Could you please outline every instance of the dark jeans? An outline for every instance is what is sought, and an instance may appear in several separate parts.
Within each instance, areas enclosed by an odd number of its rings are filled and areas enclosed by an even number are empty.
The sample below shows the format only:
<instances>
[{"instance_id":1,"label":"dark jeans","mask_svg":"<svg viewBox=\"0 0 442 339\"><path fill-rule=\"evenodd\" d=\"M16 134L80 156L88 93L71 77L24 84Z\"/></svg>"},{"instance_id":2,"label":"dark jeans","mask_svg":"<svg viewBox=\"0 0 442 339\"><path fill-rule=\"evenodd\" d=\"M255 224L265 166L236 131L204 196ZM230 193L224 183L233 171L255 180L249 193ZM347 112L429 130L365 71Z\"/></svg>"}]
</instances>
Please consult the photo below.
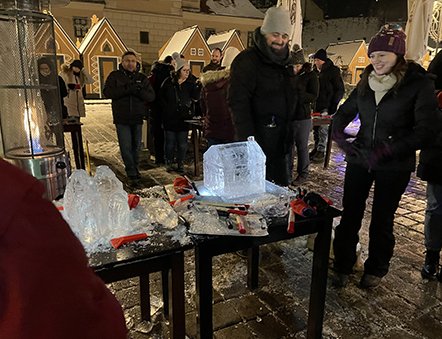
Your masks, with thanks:
<instances>
[{"instance_id":1,"label":"dark jeans","mask_svg":"<svg viewBox=\"0 0 442 339\"><path fill-rule=\"evenodd\" d=\"M338 225L335 232L334 247L335 262L334 266L336 271L341 273L350 274L356 261L356 246L359 240L358 233L361 227L367 199L374 181L374 192L370 226L369 227L369 253L368 258L365 262L365 273L381 277L387 274L395 243L393 231L394 215L412 174L408 171L369 171L365 168L352 164L347 164L344 186L343 209L340 225Z\"/></svg>"},{"instance_id":2,"label":"dark jeans","mask_svg":"<svg viewBox=\"0 0 442 339\"><path fill-rule=\"evenodd\" d=\"M173 163L174 157L175 149L176 147L176 160L179 165L184 162L187 150L188 131L169 131L165 130L165 157L166 163L170 164Z\"/></svg>"},{"instance_id":3,"label":"dark jeans","mask_svg":"<svg viewBox=\"0 0 442 339\"><path fill-rule=\"evenodd\" d=\"M429 182L427 184L427 206L425 216L425 226L424 230L425 236L425 245L428 250L440 251L442 247L442 185Z\"/></svg>"},{"instance_id":4,"label":"dark jeans","mask_svg":"<svg viewBox=\"0 0 442 339\"><path fill-rule=\"evenodd\" d=\"M296 171L299 176L307 178L309 171L309 165L310 165L308 144L312 123L312 119L306 119L304 120L297 120L293 122L294 144L292 150L289 155L289 172L291 177L293 170L293 164L295 157L297 164Z\"/></svg>"},{"instance_id":5,"label":"dark jeans","mask_svg":"<svg viewBox=\"0 0 442 339\"><path fill-rule=\"evenodd\" d=\"M314 145L314 149L315 149L319 152L323 152L323 154L326 150L327 143L328 137L328 132L329 126L325 125L321 126L317 126L313 127Z\"/></svg>"},{"instance_id":6,"label":"dark jeans","mask_svg":"<svg viewBox=\"0 0 442 339\"><path fill-rule=\"evenodd\" d=\"M116 128L120 150L121 156L123 160L125 166L125 170L128 177L135 177L139 175L138 167L139 157L139 150L141 145L142 131L142 124L137 124L133 125L115 124Z\"/></svg>"}]
</instances>

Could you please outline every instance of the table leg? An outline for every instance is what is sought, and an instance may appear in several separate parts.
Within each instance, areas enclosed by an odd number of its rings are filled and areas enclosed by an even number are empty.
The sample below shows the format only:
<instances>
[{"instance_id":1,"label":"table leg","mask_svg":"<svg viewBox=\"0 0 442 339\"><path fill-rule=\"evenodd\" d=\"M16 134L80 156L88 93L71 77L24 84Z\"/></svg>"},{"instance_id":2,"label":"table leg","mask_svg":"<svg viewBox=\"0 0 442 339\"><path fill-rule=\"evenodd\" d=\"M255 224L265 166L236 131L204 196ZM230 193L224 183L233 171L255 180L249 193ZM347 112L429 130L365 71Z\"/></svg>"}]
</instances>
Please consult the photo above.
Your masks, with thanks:
<instances>
[{"instance_id":1,"label":"table leg","mask_svg":"<svg viewBox=\"0 0 442 339\"><path fill-rule=\"evenodd\" d=\"M201 339L212 339L213 335L213 314L212 301L213 297L212 286L212 257L207 252L203 250L203 246L197 246L195 250L195 261L196 283L196 291L198 315L197 320L197 336Z\"/></svg>"},{"instance_id":2,"label":"table leg","mask_svg":"<svg viewBox=\"0 0 442 339\"><path fill-rule=\"evenodd\" d=\"M182 252L174 254L171 260L171 279L169 279L169 295L171 296L171 300L169 300L169 307L172 311L170 315L170 329L171 337L175 339L185 339L185 311L184 288L184 253Z\"/></svg>"},{"instance_id":3,"label":"table leg","mask_svg":"<svg viewBox=\"0 0 442 339\"><path fill-rule=\"evenodd\" d=\"M259 272L259 246L255 246L248 249L247 252L248 265L247 270L247 284L248 288L252 290L258 288L259 282L258 284Z\"/></svg>"},{"instance_id":4,"label":"table leg","mask_svg":"<svg viewBox=\"0 0 442 339\"><path fill-rule=\"evenodd\" d=\"M198 129L196 126L192 126L192 137L193 141L194 157L194 174L195 176L199 176L200 174L199 161L199 149L200 139L198 131Z\"/></svg>"},{"instance_id":5,"label":"table leg","mask_svg":"<svg viewBox=\"0 0 442 339\"><path fill-rule=\"evenodd\" d=\"M308 316L307 339L318 339L322 337L322 330L324 314L328 269L330 246L333 218L329 217L324 220L321 230L317 235L315 240L314 249L312 274L310 294L309 312Z\"/></svg>"},{"instance_id":6,"label":"table leg","mask_svg":"<svg viewBox=\"0 0 442 339\"><path fill-rule=\"evenodd\" d=\"M150 286L149 275L145 276L146 275L143 275L139 277L140 299L141 319L144 320L149 321L151 320L150 307Z\"/></svg>"},{"instance_id":7,"label":"table leg","mask_svg":"<svg viewBox=\"0 0 442 339\"><path fill-rule=\"evenodd\" d=\"M81 127L79 124L77 128L76 124L75 126L76 127L71 130L71 134L72 146L74 154L75 165L77 169L85 169L84 151L83 144L82 136Z\"/></svg>"},{"instance_id":8,"label":"table leg","mask_svg":"<svg viewBox=\"0 0 442 339\"><path fill-rule=\"evenodd\" d=\"M324 169L327 169L330 161L332 146L332 121L331 121L328 127L328 137L327 142L325 155L324 162Z\"/></svg>"},{"instance_id":9,"label":"table leg","mask_svg":"<svg viewBox=\"0 0 442 339\"><path fill-rule=\"evenodd\" d=\"M163 308L164 314L166 319L169 319L169 296L168 292L169 286L169 270L163 270L162 272L161 270L162 280L162 290L163 304Z\"/></svg>"}]
</instances>

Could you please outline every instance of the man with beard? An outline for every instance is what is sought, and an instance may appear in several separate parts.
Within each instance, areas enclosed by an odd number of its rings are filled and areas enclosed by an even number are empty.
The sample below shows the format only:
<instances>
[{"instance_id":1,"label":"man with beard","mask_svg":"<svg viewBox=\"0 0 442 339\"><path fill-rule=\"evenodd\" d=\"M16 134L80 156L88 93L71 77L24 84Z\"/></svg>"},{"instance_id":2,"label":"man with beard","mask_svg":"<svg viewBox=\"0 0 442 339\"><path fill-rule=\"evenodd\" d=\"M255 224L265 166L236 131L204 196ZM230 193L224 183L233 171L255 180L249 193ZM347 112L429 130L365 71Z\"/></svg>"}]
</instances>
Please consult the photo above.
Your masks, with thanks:
<instances>
[{"instance_id":1,"label":"man with beard","mask_svg":"<svg viewBox=\"0 0 442 339\"><path fill-rule=\"evenodd\" d=\"M237 139L241 141L245 140L250 136L254 136L266 155L266 179L274 182L279 185L287 186L289 182L288 154L293 142L291 122L294 117L295 100L296 96L291 79L294 75L288 43L291 24L289 12L281 7L272 7L267 10L262 26L256 29L253 36L254 46L243 51L236 57L231 66L231 80L228 99L232 114Z\"/></svg>"},{"instance_id":2,"label":"man with beard","mask_svg":"<svg viewBox=\"0 0 442 339\"><path fill-rule=\"evenodd\" d=\"M220 48L217 47L213 49L211 53L211 62L202 69L203 73L209 71L216 71L222 68L221 67L222 52Z\"/></svg>"}]
</instances>

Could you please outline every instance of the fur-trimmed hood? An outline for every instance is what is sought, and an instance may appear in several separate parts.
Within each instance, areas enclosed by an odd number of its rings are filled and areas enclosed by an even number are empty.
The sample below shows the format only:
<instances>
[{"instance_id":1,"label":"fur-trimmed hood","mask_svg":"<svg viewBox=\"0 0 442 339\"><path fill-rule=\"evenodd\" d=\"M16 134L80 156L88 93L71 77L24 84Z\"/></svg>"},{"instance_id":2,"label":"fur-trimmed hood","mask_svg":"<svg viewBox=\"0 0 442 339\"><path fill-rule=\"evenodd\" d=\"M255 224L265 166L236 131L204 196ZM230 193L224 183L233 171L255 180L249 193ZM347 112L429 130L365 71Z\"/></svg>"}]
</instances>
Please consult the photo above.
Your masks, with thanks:
<instances>
[{"instance_id":1,"label":"fur-trimmed hood","mask_svg":"<svg viewBox=\"0 0 442 339\"><path fill-rule=\"evenodd\" d=\"M212 71L208 71L202 74L200 78L201 84L205 87L210 84L213 83L217 82L222 79L228 79L230 75L230 69L221 69L223 70Z\"/></svg>"}]
</instances>

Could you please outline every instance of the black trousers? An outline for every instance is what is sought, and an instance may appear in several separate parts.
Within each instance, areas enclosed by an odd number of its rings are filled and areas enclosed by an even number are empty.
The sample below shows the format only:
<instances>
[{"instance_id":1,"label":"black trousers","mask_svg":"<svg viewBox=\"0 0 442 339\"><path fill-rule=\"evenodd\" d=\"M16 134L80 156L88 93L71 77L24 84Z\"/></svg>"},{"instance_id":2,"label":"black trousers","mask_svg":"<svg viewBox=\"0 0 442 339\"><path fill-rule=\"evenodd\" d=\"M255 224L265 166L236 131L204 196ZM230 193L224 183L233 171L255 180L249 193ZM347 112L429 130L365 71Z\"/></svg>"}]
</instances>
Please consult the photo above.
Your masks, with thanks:
<instances>
[{"instance_id":1,"label":"black trousers","mask_svg":"<svg viewBox=\"0 0 442 339\"><path fill-rule=\"evenodd\" d=\"M352 273L352 269L356 261L356 247L359 240L358 233L361 227L367 200L371 188L374 182L374 192L370 226L369 227L369 253L364 265L365 273L381 277L387 274L395 243L393 231L394 215L397 209L402 195L405 191L411 176L410 171L369 171L365 168L354 164L347 164L344 186L343 207L343 213L340 224L335 230L334 248L335 262L334 267L337 272L348 274Z\"/></svg>"},{"instance_id":2,"label":"black trousers","mask_svg":"<svg viewBox=\"0 0 442 339\"><path fill-rule=\"evenodd\" d=\"M288 154L284 155L271 157L267 157L266 162L266 180L273 182L278 185L283 186L289 186L289 155Z\"/></svg>"}]
</instances>

